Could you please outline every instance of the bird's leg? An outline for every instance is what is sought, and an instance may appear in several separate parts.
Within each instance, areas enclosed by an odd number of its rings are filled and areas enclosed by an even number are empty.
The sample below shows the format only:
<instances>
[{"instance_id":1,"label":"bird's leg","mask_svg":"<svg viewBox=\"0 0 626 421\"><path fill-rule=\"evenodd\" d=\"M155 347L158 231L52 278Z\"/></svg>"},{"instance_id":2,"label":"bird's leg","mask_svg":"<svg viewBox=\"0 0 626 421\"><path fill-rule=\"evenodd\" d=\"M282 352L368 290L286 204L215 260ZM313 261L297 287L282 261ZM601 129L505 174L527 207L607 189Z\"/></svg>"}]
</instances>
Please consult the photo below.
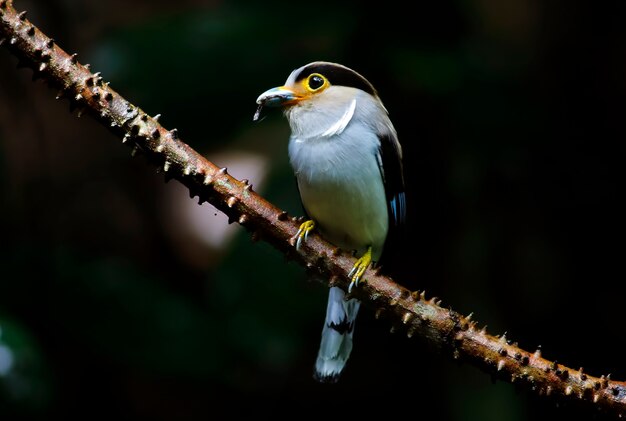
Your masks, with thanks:
<instances>
[{"instance_id":1,"label":"bird's leg","mask_svg":"<svg viewBox=\"0 0 626 421\"><path fill-rule=\"evenodd\" d=\"M309 232L313 230L315 227L315 222L312 220L308 220L301 224L299 229L297 233L296 234L297 239L296 246L296 250L299 250L302 242L303 240L306 241L308 237Z\"/></svg>"},{"instance_id":2,"label":"bird's leg","mask_svg":"<svg viewBox=\"0 0 626 421\"><path fill-rule=\"evenodd\" d=\"M367 250L356 262L352 269L347 276L351 277L351 281L349 285L348 292L350 293L353 287L358 285L363 275L372 262L372 249L370 245Z\"/></svg>"}]
</instances>

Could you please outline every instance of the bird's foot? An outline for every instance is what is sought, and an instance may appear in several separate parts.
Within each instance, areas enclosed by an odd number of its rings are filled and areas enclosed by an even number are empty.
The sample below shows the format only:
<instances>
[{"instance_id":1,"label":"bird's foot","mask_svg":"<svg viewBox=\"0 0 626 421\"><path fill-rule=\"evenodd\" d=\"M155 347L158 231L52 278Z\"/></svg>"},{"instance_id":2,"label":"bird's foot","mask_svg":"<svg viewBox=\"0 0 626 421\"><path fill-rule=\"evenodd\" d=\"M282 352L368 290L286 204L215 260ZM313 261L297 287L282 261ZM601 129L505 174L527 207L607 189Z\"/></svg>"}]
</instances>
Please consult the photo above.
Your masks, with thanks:
<instances>
[{"instance_id":1,"label":"bird's foot","mask_svg":"<svg viewBox=\"0 0 626 421\"><path fill-rule=\"evenodd\" d=\"M368 247L367 251L358 259L352 269L348 275L351 279L348 289L348 293L350 293L353 287L358 285L363 275L372 262L372 252L371 247Z\"/></svg>"},{"instance_id":2,"label":"bird's foot","mask_svg":"<svg viewBox=\"0 0 626 421\"><path fill-rule=\"evenodd\" d=\"M308 237L309 232L313 230L315 227L315 222L312 220L308 220L301 224L299 229L297 233L296 234L297 239L296 244L296 250L299 250L302 243L302 241L306 241Z\"/></svg>"}]
</instances>

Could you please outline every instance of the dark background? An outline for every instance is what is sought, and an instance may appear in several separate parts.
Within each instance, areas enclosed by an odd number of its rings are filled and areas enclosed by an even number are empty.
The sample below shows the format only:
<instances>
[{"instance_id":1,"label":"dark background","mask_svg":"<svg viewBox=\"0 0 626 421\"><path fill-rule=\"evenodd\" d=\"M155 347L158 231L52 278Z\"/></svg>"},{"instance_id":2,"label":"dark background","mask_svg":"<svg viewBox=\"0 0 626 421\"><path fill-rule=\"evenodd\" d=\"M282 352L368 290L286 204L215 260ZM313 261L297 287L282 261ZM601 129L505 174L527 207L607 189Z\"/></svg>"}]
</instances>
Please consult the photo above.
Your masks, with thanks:
<instances>
[{"instance_id":1,"label":"dark background","mask_svg":"<svg viewBox=\"0 0 626 421\"><path fill-rule=\"evenodd\" d=\"M598 376L611 373L613 379L626 379L624 304L625 207L622 200L626 129L626 2L616 1L467 0L407 3L387 1L372 5L331 2L168 0L15 0L15 6L67 51L74 52L117 91L152 115L160 113L165 128L178 128L182 140L240 178L249 178L257 191L293 215L302 213L287 159L288 125L277 111L258 124L251 122L258 94L282 83L293 69L314 60L338 61L360 72L376 86L399 133L405 155L410 240L387 269L401 283L443 299L443 305L473 317L493 334L504 334L531 352L540 345L545 357ZM387 320L375 320L369 308L362 309L356 329L354 351L339 384L317 385L311 377L325 310L327 288L307 281L303 270L263 243L252 243L244 228L228 224L210 204L198 205L178 182L163 183L163 176L88 116L70 114L67 100L55 101L56 92L30 76L5 49L0 49L0 322L0 419L47 419L78 414L89 419L208 419L220 412L235 416L251 410L255 416L331 416L340 410L351 416L380 414L424 418L428 410L445 420L601 419L600 415L529 394L467 365L461 365L399 332L390 334Z\"/></svg>"}]
</instances>

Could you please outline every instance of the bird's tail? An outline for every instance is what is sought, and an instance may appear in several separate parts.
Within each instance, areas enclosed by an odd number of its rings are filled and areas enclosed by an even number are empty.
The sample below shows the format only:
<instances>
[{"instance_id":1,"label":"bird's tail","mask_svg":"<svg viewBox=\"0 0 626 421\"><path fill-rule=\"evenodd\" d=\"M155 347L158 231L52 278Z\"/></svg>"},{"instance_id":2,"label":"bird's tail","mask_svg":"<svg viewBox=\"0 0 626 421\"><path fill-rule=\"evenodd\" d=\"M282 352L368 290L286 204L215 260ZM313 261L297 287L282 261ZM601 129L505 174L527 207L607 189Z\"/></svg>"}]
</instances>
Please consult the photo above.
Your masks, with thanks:
<instances>
[{"instance_id":1,"label":"bird's tail","mask_svg":"<svg viewBox=\"0 0 626 421\"><path fill-rule=\"evenodd\" d=\"M321 382L336 382L344 367L352 350L352 339L354 326L360 303L358 300L354 299L345 300L345 294L343 290L337 287L331 287L329 293L325 322L323 327L320 347L315 365L314 378Z\"/></svg>"}]
</instances>

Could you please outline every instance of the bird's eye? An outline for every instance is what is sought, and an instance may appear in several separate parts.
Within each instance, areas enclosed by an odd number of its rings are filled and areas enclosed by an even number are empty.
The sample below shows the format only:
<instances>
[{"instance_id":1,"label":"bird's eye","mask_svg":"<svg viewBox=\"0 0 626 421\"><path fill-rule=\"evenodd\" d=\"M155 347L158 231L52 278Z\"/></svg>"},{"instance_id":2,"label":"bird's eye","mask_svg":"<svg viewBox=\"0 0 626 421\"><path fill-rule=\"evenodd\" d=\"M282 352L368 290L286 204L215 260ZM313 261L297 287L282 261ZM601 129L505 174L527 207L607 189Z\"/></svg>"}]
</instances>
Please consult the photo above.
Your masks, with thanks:
<instances>
[{"instance_id":1,"label":"bird's eye","mask_svg":"<svg viewBox=\"0 0 626 421\"><path fill-rule=\"evenodd\" d=\"M325 80L322 75L316 74L312 74L308 79L308 86L311 91L313 91L317 90L323 86L325 82Z\"/></svg>"}]
</instances>

